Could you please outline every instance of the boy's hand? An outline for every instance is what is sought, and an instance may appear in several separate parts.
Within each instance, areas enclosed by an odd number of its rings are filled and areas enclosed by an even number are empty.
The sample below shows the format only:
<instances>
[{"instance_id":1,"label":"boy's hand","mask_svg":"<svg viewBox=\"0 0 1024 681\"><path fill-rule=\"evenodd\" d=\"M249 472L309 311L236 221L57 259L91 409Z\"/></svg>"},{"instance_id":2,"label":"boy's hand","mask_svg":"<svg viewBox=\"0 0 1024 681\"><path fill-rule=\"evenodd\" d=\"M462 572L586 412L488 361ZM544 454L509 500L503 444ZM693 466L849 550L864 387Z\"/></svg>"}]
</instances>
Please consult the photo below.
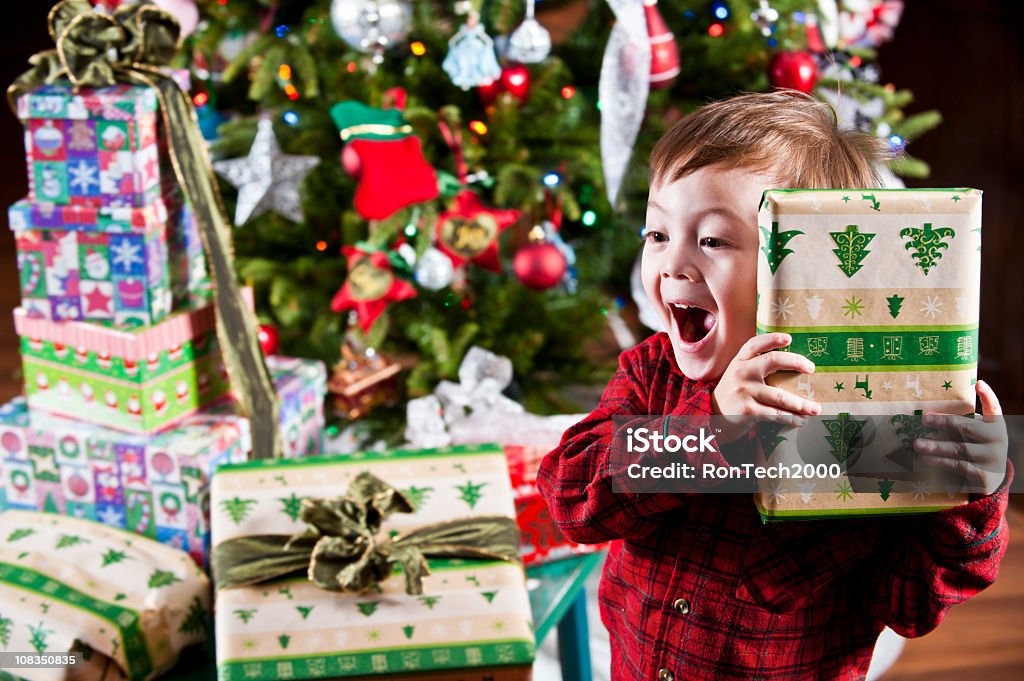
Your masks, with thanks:
<instances>
[{"instance_id":1,"label":"boy's hand","mask_svg":"<svg viewBox=\"0 0 1024 681\"><path fill-rule=\"evenodd\" d=\"M952 440L915 439L914 449L923 455L919 458L923 464L951 470L963 476L972 489L983 490L982 494L991 494L1003 481L1008 450L1008 436L999 401L991 387L979 379L976 384L976 390L982 406L982 418L969 418L950 414L928 413L922 417L922 424L956 434Z\"/></svg>"},{"instance_id":2,"label":"boy's hand","mask_svg":"<svg viewBox=\"0 0 1024 681\"><path fill-rule=\"evenodd\" d=\"M746 342L726 369L712 394L712 413L729 417L756 416L793 425L804 425L803 415L816 415L821 413L821 405L765 383L765 377L777 371L788 370L809 374L814 372L815 366L811 360L794 353L769 351L790 345L792 339L787 333L769 333L755 336ZM720 442L731 442L744 435L751 425L748 419L736 418L732 429L726 428L718 435Z\"/></svg>"}]
</instances>

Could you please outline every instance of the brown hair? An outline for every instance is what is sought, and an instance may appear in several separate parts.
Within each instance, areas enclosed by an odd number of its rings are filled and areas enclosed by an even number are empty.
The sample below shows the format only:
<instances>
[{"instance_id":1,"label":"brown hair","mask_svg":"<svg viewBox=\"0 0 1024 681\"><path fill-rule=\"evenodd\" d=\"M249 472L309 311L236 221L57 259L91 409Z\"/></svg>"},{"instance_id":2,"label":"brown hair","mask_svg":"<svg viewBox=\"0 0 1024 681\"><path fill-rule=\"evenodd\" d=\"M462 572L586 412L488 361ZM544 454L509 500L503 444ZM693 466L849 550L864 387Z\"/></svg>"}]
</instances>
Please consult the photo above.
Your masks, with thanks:
<instances>
[{"instance_id":1,"label":"brown hair","mask_svg":"<svg viewBox=\"0 0 1024 681\"><path fill-rule=\"evenodd\" d=\"M675 181L703 167L714 165L774 172L779 187L802 188L845 188L876 187L882 184L875 166L886 157L886 145L879 138L859 131L839 129L836 114L830 105L801 92L779 89L773 92L744 94L705 105L681 120L658 141L650 155L649 168L651 185Z\"/></svg>"}]
</instances>

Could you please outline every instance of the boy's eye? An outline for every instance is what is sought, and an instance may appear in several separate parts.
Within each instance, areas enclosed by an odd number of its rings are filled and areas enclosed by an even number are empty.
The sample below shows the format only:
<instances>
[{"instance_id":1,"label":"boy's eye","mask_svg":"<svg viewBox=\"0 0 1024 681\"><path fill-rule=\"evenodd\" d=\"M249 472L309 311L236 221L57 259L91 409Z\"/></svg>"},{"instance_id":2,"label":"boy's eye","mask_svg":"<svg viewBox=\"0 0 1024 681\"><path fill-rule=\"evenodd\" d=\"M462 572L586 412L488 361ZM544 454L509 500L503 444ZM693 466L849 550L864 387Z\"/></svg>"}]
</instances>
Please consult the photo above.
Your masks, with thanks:
<instances>
[{"instance_id":1,"label":"boy's eye","mask_svg":"<svg viewBox=\"0 0 1024 681\"><path fill-rule=\"evenodd\" d=\"M645 229L643 233L643 238L647 241L651 241L657 243L662 243L668 240L668 237L664 233L647 229Z\"/></svg>"},{"instance_id":2,"label":"boy's eye","mask_svg":"<svg viewBox=\"0 0 1024 681\"><path fill-rule=\"evenodd\" d=\"M723 247L725 244L725 242L717 238L713 237L705 237L699 240L699 244L701 247L705 247L714 249Z\"/></svg>"}]
</instances>

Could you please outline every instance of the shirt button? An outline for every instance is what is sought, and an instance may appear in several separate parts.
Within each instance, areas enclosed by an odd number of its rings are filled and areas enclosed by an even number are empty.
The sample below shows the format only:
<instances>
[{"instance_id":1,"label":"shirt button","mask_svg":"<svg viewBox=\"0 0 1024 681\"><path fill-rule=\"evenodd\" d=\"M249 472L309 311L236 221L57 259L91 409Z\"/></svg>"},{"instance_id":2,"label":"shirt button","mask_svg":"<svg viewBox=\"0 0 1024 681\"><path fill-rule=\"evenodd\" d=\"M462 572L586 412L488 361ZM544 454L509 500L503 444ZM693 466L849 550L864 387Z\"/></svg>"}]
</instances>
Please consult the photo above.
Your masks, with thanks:
<instances>
[{"instance_id":1,"label":"shirt button","mask_svg":"<svg viewBox=\"0 0 1024 681\"><path fill-rule=\"evenodd\" d=\"M700 526L697 531L697 535L700 539L705 540L709 539L711 536L711 532L709 528L705 526Z\"/></svg>"},{"instance_id":2,"label":"shirt button","mask_svg":"<svg viewBox=\"0 0 1024 681\"><path fill-rule=\"evenodd\" d=\"M690 612L690 605L687 600L683 599L678 599L673 603L673 607L679 614L685 615Z\"/></svg>"},{"instance_id":3,"label":"shirt button","mask_svg":"<svg viewBox=\"0 0 1024 681\"><path fill-rule=\"evenodd\" d=\"M658 681L674 681L674 675L669 669L661 668L658 673Z\"/></svg>"}]
</instances>

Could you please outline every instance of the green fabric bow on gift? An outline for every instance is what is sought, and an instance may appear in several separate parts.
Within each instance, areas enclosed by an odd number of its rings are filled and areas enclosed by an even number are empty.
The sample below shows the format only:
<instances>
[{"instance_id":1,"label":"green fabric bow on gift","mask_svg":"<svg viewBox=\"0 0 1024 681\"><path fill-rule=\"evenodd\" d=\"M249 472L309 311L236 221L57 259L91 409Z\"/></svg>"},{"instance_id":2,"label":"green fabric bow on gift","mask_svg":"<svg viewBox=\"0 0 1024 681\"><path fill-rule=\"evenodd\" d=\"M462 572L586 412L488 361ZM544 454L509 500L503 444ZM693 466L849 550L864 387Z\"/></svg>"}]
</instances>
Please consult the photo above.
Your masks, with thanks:
<instances>
[{"instance_id":1,"label":"green fabric bow on gift","mask_svg":"<svg viewBox=\"0 0 1024 681\"><path fill-rule=\"evenodd\" d=\"M41 86L55 84L66 79L76 88L109 86L120 82L153 88L159 100L163 127L175 176L193 210L214 283L219 346L244 414L250 417L254 458L280 457L276 395L259 346L255 316L243 302L232 262L232 239L216 179L205 150L191 99L176 82L159 69L171 61L179 46L180 28L174 16L148 1L119 6L111 15L97 13L88 0L61 0L49 11L48 28L56 48L38 53L30 58L31 67L7 89L8 102L15 111L18 98Z\"/></svg>"},{"instance_id":2,"label":"green fabric bow on gift","mask_svg":"<svg viewBox=\"0 0 1024 681\"><path fill-rule=\"evenodd\" d=\"M467 558L518 562L518 530L513 518L495 515L468 517L427 525L406 534L379 541L377 537L383 521L392 513L414 513L414 505L398 490L368 472L362 472L353 481L344 497L329 499L304 499L299 518L309 526L298 535L255 535L232 539L215 546L212 557L215 582L218 589L250 585L304 571L315 585L325 590L361 593L377 585L392 574L395 564L399 565L405 578L405 592L415 596L423 593L422 578L430 574L426 558Z\"/></svg>"},{"instance_id":3,"label":"green fabric bow on gift","mask_svg":"<svg viewBox=\"0 0 1024 681\"><path fill-rule=\"evenodd\" d=\"M76 86L102 87L125 81L125 77L117 73L141 69L152 69L167 65L179 49L180 29L175 17L153 4L143 3L120 7L111 15L96 13L88 0L64 0L53 7L48 16L48 30L57 48L37 53L30 58L31 69L18 78L12 86L12 92L19 94L29 88L66 79Z\"/></svg>"}]
</instances>

